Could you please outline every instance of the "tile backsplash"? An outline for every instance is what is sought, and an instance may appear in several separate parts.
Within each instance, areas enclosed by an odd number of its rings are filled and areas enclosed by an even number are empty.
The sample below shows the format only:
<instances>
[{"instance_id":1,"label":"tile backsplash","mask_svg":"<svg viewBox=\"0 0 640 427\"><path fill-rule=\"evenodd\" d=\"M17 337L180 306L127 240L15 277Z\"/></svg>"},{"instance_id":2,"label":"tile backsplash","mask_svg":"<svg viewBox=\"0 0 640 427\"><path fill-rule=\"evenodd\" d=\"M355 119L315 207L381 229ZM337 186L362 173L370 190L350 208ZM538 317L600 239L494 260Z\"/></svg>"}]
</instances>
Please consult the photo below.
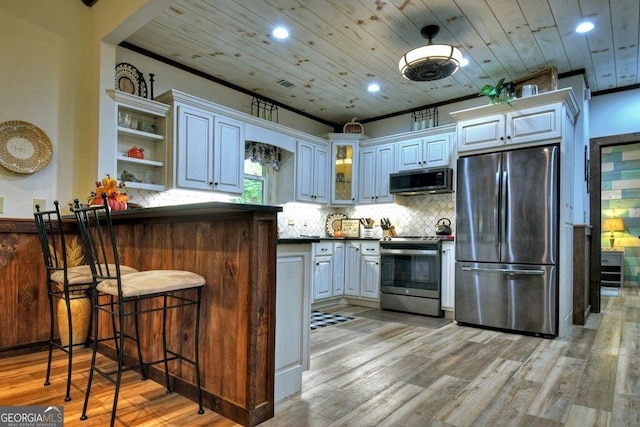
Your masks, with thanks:
<instances>
[{"instance_id":1,"label":"tile backsplash","mask_svg":"<svg viewBox=\"0 0 640 427\"><path fill-rule=\"evenodd\" d=\"M396 203L382 204L360 205L356 207L337 208L303 203L288 203L283 206L283 212L278 214L278 228L280 237L291 238L303 235L315 235L327 238L326 222L329 215L336 213L343 213L349 218L371 218L375 219L374 237L382 238L382 230L380 226L380 218L389 218L399 235L411 236L434 235L436 224L440 218L449 218L455 231L455 197L454 193L437 194L405 197L398 197ZM233 201L236 196L230 196L220 193L214 193L173 190L162 192L128 189L130 200L143 206L153 206L170 205L211 201Z\"/></svg>"},{"instance_id":2,"label":"tile backsplash","mask_svg":"<svg viewBox=\"0 0 640 427\"><path fill-rule=\"evenodd\" d=\"M297 203L284 205L284 211L279 215L278 224L281 237L296 237L300 235L318 235L322 237L327 237L326 222L328 216L335 213L343 213L349 218L371 218L375 219L374 237L381 238L380 218L388 218L395 227L398 234L408 236L434 235L436 225L439 219L446 218L451 220L453 229L455 230L455 197L453 193L427 195L398 198L398 203L362 205L356 207L346 208L321 207ZM295 224L289 225L290 220Z\"/></svg>"}]
</instances>

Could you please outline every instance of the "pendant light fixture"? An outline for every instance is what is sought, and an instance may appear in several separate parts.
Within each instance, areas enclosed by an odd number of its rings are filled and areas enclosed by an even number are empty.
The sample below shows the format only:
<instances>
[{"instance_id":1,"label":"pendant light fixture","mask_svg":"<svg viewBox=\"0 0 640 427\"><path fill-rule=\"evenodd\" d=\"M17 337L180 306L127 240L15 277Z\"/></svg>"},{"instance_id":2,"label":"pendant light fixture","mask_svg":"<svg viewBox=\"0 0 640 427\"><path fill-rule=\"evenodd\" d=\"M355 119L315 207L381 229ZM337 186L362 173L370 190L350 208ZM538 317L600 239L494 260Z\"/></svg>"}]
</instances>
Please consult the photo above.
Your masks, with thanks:
<instances>
[{"instance_id":1,"label":"pendant light fixture","mask_svg":"<svg viewBox=\"0 0 640 427\"><path fill-rule=\"evenodd\" d=\"M428 39L428 45L411 50L401 57L399 63L399 69L401 73L406 79L414 81L430 81L445 78L456 72L460 66L462 59L462 53L456 47L448 45L436 45L432 44L432 38L438 34L439 30L439 25L427 25L421 29L422 36Z\"/></svg>"}]
</instances>

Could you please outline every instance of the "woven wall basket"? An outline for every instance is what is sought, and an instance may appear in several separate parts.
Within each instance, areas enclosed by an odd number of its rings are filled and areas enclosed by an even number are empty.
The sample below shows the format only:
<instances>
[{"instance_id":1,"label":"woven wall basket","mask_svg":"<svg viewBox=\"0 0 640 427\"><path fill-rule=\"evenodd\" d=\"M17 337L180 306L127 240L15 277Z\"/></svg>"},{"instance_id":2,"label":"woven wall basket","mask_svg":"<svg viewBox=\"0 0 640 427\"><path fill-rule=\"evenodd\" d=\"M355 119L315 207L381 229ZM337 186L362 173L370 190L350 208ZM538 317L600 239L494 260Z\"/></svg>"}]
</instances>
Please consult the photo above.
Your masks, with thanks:
<instances>
[{"instance_id":1,"label":"woven wall basket","mask_svg":"<svg viewBox=\"0 0 640 427\"><path fill-rule=\"evenodd\" d=\"M0 164L10 171L21 173L33 173L42 169L50 162L52 158L53 150L51 142L45 133L41 129L34 125L27 122L14 120L16 121L8 121L0 124Z\"/></svg>"}]
</instances>

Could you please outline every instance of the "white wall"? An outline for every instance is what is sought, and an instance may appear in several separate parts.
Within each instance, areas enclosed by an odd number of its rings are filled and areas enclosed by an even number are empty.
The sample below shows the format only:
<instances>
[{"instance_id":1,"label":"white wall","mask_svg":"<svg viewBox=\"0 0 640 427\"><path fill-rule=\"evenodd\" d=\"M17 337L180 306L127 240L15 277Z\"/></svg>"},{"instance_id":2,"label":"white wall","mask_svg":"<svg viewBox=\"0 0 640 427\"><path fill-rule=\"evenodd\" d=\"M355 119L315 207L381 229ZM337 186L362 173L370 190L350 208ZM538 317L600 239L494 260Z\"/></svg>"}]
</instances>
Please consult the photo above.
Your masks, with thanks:
<instances>
[{"instance_id":1,"label":"white wall","mask_svg":"<svg viewBox=\"0 0 640 427\"><path fill-rule=\"evenodd\" d=\"M82 64L86 38L81 36L87 32L88 8L78 1L67 0L62 2L40 2L30 1L17 2L5 1L0 2L0 51L3 55L0 70L0 122L19 120L31 123L43 130L50 140L53 147L53 160L43 169L31 174L17 174L0 166L0 196L4 198L4 211L0 217L32 217L33 198L46 199L48 209L56 198L65 203L72 200L74 146L76 142L77 107L81 104L78 100L86 92L82 79Z\"/></svg>"},{"instance_id":2,"label":"white wall","mask_svg":"<svg viewBox=\"0 0 640 427\"><path fill-rule=\"evenodd\" d=\"M169 90L174 89L221 105L239 111L250 114L252 97L212 81L187 72L122 47L117 47L116 54L117 63L124 62L129 63L139 69L144 75L150 92L149 72L155 74L154 95L157 96ZM280 107L278 111L278 123L285 126L316 136L325 135L329 132L333 132L333 128Z\"/></svg>"},{"instance_id":3,"label":"white wall","mask_svg":"<svg viewBox=\"0 0 640 427\"><path fill-rule=\"evenodd\" d=\"M630 90L592 97L590 103L591 122L590 125L590 136L591 138L640 132L640 88Z\"/></svg>"}]
</instances>

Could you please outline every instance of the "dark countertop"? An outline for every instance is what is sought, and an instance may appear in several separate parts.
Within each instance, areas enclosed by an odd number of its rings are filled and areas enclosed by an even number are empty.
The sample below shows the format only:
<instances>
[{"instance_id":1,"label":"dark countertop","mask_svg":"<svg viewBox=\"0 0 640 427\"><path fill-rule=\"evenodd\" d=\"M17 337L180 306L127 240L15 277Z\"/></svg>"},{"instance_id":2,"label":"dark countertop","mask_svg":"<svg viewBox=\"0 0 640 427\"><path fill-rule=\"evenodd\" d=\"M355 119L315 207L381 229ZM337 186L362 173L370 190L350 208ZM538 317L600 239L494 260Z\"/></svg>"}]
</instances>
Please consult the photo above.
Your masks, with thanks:
<instances>
[{"instance_id":1,"label":"dark countertop","mask_svg":"<svg viewBox=\"0 0 640 427\"><path fill-rule=\"evenodd\" d=\"M221 202L204 202L200 203L186 204L163 206L135 208L119 211L111 211L112 218L115 220L121 220L141 218L168 217L173 217L203 215L220 215L247 212L258 212L273 213L282 212L283 208L279 206L244 204Z\"/></svg>"},{"instance_id":2,"label":"dark countertop","mask_svg":"<svg viewBox=\"0 0 640 427\"><path fill-rule=\"evenodd\" d=\"M320 238L304 238L300 237L302 238L278 238L277 242L279 245L284 244L308 244L320 242Z\"/></svg>"},{"instance_id":3,"label":"dark countertop","mask_svg":"<svg viewBox=\"0 0 640 427\"><path fill-rule=\"evenodd\" d=\"M377 241L381 240L377 238L345 238L323 237L298 237L296 238L278 238L278 244L303 244L316 243L328 241Z\"/></svg>"},{"instance_id":4,"label":"dark countertop","mask_svg":"<svg viewBox=\"0 0 640 427\"><path fill-rule=\"evenodd\" d=\"M382 239L380 238L374 238L356 237L358 238L352 237L324 237L319 240L326 241L358 241L379 241Z\"/></svg>"}]
</instances>

